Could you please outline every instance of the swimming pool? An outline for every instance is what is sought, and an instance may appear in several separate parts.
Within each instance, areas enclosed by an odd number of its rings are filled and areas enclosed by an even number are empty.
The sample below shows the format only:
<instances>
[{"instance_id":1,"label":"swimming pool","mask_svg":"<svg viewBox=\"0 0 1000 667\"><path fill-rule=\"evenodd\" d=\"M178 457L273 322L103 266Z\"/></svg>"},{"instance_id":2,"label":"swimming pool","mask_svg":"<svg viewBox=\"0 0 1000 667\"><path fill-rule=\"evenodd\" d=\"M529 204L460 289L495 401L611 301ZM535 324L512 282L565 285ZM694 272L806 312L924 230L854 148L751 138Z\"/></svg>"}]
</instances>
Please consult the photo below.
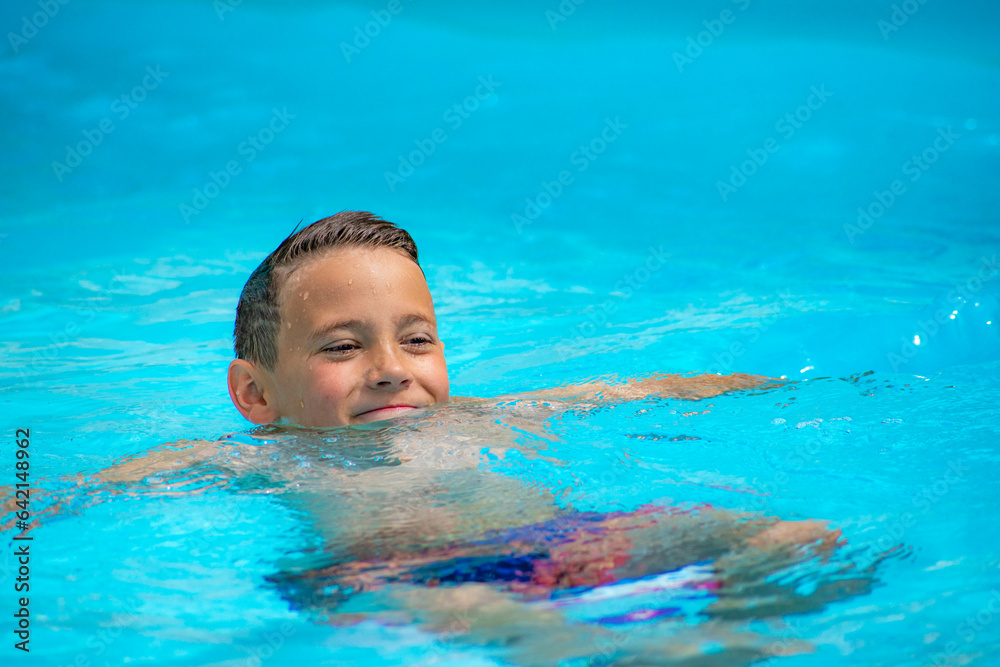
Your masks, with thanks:
<instances>
[{"instance_id":1,"label":"swimming pool","mask_svg":"<svg viewBox=\"0 0 1000 667\"><path fill-rule=\"evenodd\" d=\"M272 579L314 555L319 540L307 516L269 493L266 478L230 486L205 473L164 494L161 481L86 487L106 503L88 504L64 481L178 438L210 438L250 430L230 406L224 383L235 299L250 270L296 225L348 207L373 210L412 232L437 305L455 395L490 396L608 375L624 377L655 372L752 372L803 381L783 388L689 403L659 399L552 421L557 441L526 440L541 456L509 454L482 467L554 494L580 511L615 512L653 502L698 503L795 519L825 518L849 540L840 558L861 568L882 551L899 547L875 568L871 588L803 613L764 613L742 629L815 647L772 664L994 664L1000 655L1000 528L996 517L1000 284L996 256L1000 240L997 8L992 4L899 3L861 2L805 10L790 3L682 3L669 11L651 3L514 3L486 12L439 3L223 3L7 3L0 12L8 37L1 65L3 317L4 485L15 484L15 429L30 428L31 480L69 503L31 533L31 656L13 648L17 569L15 532L5 531L0 608L9 621L0 657L40 665L149 663L171 665L330 664L502 664L511 654L401 624L370 622L336 628L293 606ZM784 575L785 590L805 597L831 574L815 563ZM740 664L733 648L707 639L696 650L722 664ZM694 601L682 617L693 638L714 627Z\"/></svg>"}]
</instances>

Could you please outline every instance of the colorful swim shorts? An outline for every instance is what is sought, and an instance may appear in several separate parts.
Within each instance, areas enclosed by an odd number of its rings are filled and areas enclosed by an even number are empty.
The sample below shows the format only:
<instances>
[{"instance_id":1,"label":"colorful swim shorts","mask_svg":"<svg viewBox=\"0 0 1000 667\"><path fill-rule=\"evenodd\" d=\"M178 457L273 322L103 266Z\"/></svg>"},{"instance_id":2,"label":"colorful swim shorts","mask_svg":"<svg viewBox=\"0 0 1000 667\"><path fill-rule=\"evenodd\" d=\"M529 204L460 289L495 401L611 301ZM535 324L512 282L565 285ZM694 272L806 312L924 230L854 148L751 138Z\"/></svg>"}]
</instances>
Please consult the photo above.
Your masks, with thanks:
<instances>
[{"instance_id":1,"label":"colorful swim shorts","mask_svg":"<svg viewBox=\"0 0 1000 667\"><path fill-rule=\"evenodd\" d=\"M701 606L720 585L708 563L691 563L667 572L637 572L631 567L629 579L621 574L634 555L631 531L656 524L670 510L650 505L631 512L577 512L564 514L543 522L490 532L477 540L425 551L416 556L382 562L341 563L282 577L286 595L297 589L300 594L321 589L329 602L396 582L433 587L482 582L515 594L534 605L577 612L569 615L608 623L641 621L684 612L685 605L695 600Z\"/></svg>"}]
</instances>

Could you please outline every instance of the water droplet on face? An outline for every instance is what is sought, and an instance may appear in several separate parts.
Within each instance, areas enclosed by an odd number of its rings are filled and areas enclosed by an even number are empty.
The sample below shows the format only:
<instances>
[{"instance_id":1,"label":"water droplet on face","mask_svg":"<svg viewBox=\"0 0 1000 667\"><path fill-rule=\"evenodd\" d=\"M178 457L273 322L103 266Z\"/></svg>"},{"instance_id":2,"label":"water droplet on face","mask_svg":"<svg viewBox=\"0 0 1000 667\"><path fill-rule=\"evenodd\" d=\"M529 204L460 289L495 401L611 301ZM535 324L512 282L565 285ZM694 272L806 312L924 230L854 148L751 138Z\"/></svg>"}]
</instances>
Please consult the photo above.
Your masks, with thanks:
<instances>
[{"instance_id":1,"label":"water droplet on face","mask_svg":"<svg viewBox=\"0 0 1000 667\"><path fill-rule=\"evenodd\" d=\"M309 295L308 291L307 291L303 293L302 298L303 300L307 300Z\"/></svg>"},{"instance_id":2,"label":"water droplet on face","mask_svg":"<svg viewBox=\"0 0 1000 667\"><path fill-rule=\"evenodd\" d=\"M347 284L352 285L353 283L353 279L349 279L349 283Z\"/></svg>"}]
</instances>

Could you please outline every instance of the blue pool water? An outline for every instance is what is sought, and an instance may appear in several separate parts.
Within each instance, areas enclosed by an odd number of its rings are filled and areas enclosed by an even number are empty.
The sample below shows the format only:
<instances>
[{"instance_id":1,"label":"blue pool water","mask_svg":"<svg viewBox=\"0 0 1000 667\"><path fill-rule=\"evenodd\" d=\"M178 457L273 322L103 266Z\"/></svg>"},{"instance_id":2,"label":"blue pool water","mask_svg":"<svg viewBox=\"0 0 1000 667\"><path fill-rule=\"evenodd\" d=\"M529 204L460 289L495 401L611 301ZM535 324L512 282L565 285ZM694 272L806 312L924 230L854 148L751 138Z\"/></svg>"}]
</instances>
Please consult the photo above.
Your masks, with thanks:
<instances>
[{"instance_id":1,"label":"blue pool water","mask_svg":"<svg viewBox=\"0 0 1000 667\"><path fill-rule=\"evenodd\" d=\"M5 43L0 62L0 265L2 485L15 484L15 429L31 428L31 481L66 503L31 532L31 655L14 649L12 614L17 610L15 532L6 529L0 567L1 660L35 665L496 664L527 658L402 622L333 626L294 606L270 581L318 547L311 520L265 481L238 487L195 477L168 494L151 482L119 486L69 482L166 442L248 431L224 389L235 300L249 272L296 225L345 209L372 210L412 232L434 297L455 395L491 396L605 376L624 378L656 372L749 372L802 381L766 392L734 394L697 403L651 400L551 420L554 442L524 437L528 453L492 458L485 439L483 470L548 490L579 511L628 511L652 502L697 503L791 519L826 519L848 539L838 558L861 569L889 549L867 589L800 612L767 612L735 623L738 629L801 642L812 651L767 662L792 665L988 665L1000 663L1000 450L1000 259L1000 7L990 2L851 2L807 8L792 2L571 3L515 2L492 8L403 0L383 27L390 3L74 2L50 5L15 0L0 8ZM716 623L695 606L683 618L698 656L741 665L739 651L713 636ZM832 576L815 562L780 576L801 599Z\"/></svg>"}]
</instances>

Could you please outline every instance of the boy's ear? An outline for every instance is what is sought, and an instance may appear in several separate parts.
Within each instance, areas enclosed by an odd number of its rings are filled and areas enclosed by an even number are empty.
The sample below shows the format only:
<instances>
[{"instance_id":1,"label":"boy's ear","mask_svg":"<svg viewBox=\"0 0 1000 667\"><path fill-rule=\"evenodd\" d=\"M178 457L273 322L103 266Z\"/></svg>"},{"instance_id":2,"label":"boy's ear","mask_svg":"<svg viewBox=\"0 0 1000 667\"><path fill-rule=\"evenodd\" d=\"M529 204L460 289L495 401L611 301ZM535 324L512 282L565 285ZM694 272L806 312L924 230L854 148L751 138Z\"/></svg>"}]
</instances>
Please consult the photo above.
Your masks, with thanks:
<instances>
[{"instance_id":1,"label":"boy's ear","mask_svg":"<svg viewBox=\"0 0 1000 667\"><path fill-rule=\"evenodd\" d=\"M243 359L236 359L230 363L228 371L228 386L231 399L238 411L248 420L256 424L268 424L276 421L281 418L270 390L270 385L263 370L257 367L252 363Z\"/></svg>"}]
</instances>

